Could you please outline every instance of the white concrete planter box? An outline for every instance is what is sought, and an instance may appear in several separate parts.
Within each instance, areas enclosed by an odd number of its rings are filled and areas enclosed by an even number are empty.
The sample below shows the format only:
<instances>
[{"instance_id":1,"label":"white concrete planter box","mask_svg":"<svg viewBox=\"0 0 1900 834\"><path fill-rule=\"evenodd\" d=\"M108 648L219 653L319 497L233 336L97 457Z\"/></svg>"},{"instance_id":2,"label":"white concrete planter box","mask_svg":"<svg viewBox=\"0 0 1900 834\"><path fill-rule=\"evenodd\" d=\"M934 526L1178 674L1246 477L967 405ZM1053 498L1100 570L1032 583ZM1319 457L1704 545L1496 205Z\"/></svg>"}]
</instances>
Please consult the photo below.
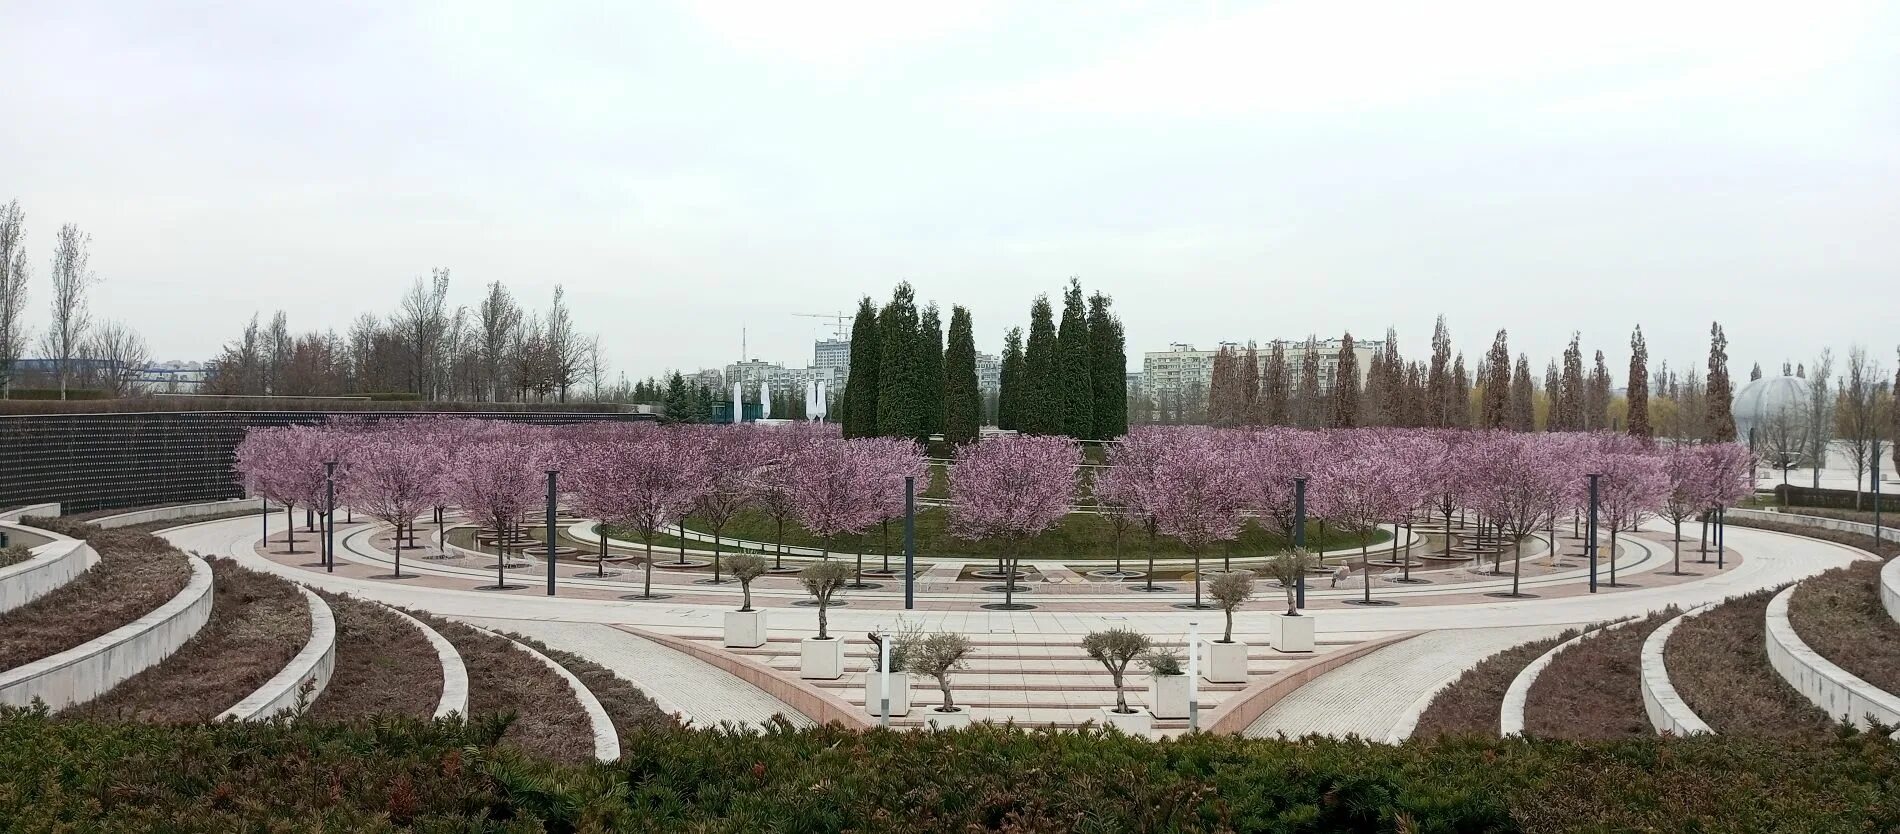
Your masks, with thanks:
<instances>
[{"instance_id":1,"label":"white concrete planter box","mask_svg":"<svg viewBox=\"0 0 1900 834\"><path fill-rule=\"evenodd\" d=\"M1309 653L1315 651L1315 618L1309 615L1295 616L1280 614L1273 617L1277 639L1273 647L1282 652L1295 653Z\"/></svg>"},{"instance_id":2,"label":"white concrete planter box","mask_svg":"<svg viewBox=\"0 0 1900 834\"><path fill-rule=\"evenodd\" d=\"M1203 677L1211 683L1244 683L1248 677L1248 644L1238 641L1224 643L1212 641L1207 641L1206 646Z\"/></svg>"},{"instance_id":3,"label":"white concrete planter box","mask_svg":"<svg viewBox=\"0 0 1900 834\"><path fill-rule=\"evenodd\" d=\"M935 707L924 712L925 727L941 730L945 730L970 727L972 721L970 707L963 706L947 712Z\"/></svg>"},{"instance_id":4,"label":"white concrete planter box","mask_svg":"<svg viewBox=\"0 0 1900 834\"><path fill-rule=\"evenodd\" d=\"M1113 707L1100 707L1103 726L1116 728L1126 735L1142 737L1147 737L1153 732L1153 717L1145 708L1133 707L1133 713L1116 713Z\"/></svg>"},{"instance_id":5,"label":"white concrete planter box","mask_svg":"<svg viewBox=\"0 0 1900 834\"><path fill-rule=\"evenodd\" d=\"M1153 717L1165 719L1183 719L1189 717L1190 678L1187 674L1162 676L1158 675L1150 675L1149 692L1150 711Z\"/></svg>"},{"instance_id":6,"label":"white concrete planter box","mask_svg":"<svg viewBox=\"0 0 1900 834\"><path fill-rule=\"evenodd\" d=\"M910 675L905 672L894 672L889 675L891 684L890 715L894 717L907 716L911 710ZM884 676L876 671L867 671L865 681L865 709L870 715L881 716L883 691L881 684Z\"/></svg>"},{"instance_id":7,"label":"white concrete planter box","mask_svg":"<svg viewBox=\"0 0 1900 834\"><path fill-rule=\"evenodd\" d=\"M723 645L727 648L756 648L764 645L767 641L767 624L766 611L762 609L750 611L727 611L724 615L724 634Z\"/></svg>"},{"instance_id":8,"label":"white concrete planter box","mask_svg":"<svg viewBox=\"0 0 1900 834\"><path fill-rule=\"evenodd\" d=\"M844 642L841 638L833 637L822 640L814 637L802 639L801 644L800 678L810 680L836 680L843 675L845 657Z\"/></svg>"}]
</instances>

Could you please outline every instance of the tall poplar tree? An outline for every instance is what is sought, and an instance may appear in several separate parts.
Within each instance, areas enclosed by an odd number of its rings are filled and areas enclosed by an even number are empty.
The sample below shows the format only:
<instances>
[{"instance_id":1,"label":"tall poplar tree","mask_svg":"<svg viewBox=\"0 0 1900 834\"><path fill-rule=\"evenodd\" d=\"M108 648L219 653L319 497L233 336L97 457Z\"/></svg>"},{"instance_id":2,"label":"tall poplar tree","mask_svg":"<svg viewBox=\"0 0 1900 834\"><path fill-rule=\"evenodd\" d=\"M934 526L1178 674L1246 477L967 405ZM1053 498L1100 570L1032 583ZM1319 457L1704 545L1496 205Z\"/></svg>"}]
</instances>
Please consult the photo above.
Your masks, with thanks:
<instances>
[{"instance_id":1,"label":"tall poplar tree","mask_svg":"<svg viewBox=\"0 0 1900 834\"><path fill-rule=\"evenodd\" d=\"M1586 404L1585 427L1591 430L1600 430L1609 427L1608 409L1611 397L1611 381L1603 352L1599 349L1594 356L1594 362L1586 393Z\"/></svg>"},{"instance_id":2,"label":"tall poplar tree","mask_svg":"<svg viewBox=\"0 0 1900 834\"><path fill-rule=\"evenodd\" d=\"M1023 335L1021 328L1011 328L1006 335L1000 362L1000 368L997 410L997 426L1002 429L1014 430L1020 428L1020 415L1026 387Z\"/></svg>"},{"instance_id":3,"label":"tall poplar tree","mask_svg":"<svg viewBox=\"0 0 1900 834\"><path fill-rule=\"evenodd\" d=\"M1707 400L1706 439L1716 442L1730 442L1737 440L1737 428L1732 412L1732 390L1727 365L1727 340L1721 324L1712 322L1706 393Z\"/></svg>"},{"instance_id":4,"label":"tall poplar tree","mask_svg":"<svg viewBox=\"0 0 1900 834\"><path fill-rule=\"evenodd\" d=\"M1646 343L1639 324L1633 332L1631 340L1631 356L1627 382L1628 434L1647 441L1652 438L1654 433L1649 414L1649 391Z\"/></svg>"},{"instance_id":5,"label":"tall poplar tree","mask_svg":"<svg viewBox=\"0 0 1900 834\"><path fill-rule=\"evenodd\" d=\"M1447 404L1448 412L1446 425L1455 428L1468 428L1471 424L1471 408L1470 403L1471 385L1462 354L1458 353L1454 361L1451 377L1451 388Z\"/></svg>"},{"instance_id":6,"label":"tall poplar tree","mask_svg":"<svg viewBox=\"0 0 1900 834\"><path fill-rule=\"evenodd\" d=\"M1298 425L1305 428L1318 428L1323 426L1327 416L1325 404L1321 401L1319 344L1316 335L1309 335L1302 357L1299 382L1294 397L1295 406L1298 416Z\"/></svg>"},{"instance_id":7,"label":"tall poplar tree","mask_svg":"<svg viewBox=\"0 0 1900 834\"><path fill-rule=\"evenodd\" d=\"M1573 337L1564 353L1562 385L1552 423L1560 431L1579 431L1585 429L1584 414L1585 381L1583 375L1580 342L1580 333L1573 332Z\"/></svg>"},{"instance_id":8,"label":"tall poplar tree","mask_svg":"<svg viewBox=\"0 0 1900 834\"><path fill-rule=\"evenodd\" d=\"M1527 355L1519 353L1511 383L1510 412L1510 427L1517 431L1526 432L1535 431L1535 400L1534 383Z\"/></svg>"},{"instance_id":9,"label":"tall poplar tree","mask_svg":"<svg viewBox=\"0 0 1900 834\"><path fill-rule=\"evenodd\" d=\"M1425 384L1429 426L1445 427L1455 424L1451 421L1452 409L1451 348L1450 339L1443 315L1437 316L1432 341L1432 352L1428 376Z\"/></svg>"},{"instance_id":10,"label":"tall poplar tree","mask_svg":"<svg viewBox=\"0 0 1900 834\"><path fill-rule=\"evenodd\" d=\"M1089 298L1088 328L1092 366L1091 381L1094 387L1094 438L1104 440L1112 440L1126 435L1129 419L1128 393L1126 381L1127 363L1124 332L1121 321L1111 311L1112 300L1098 291Z\"/></svg>"},{"instance_id":11,"label":"tall poplar tree","mask_svg":"<svg viewBox=\"0 0 1900 834\"><path fill-rule=\"evenodd\" d=\"M981 420L982 402L978 385L971 316L967 309L959 305L953 307L949 329L949 341L942 366L944 383L941 398L944 423L942 431L946 441L952 444L969 443L977 438Z\"/></svg>"},{"instance_id":12,"label":"tall poplar tree","mask_svg":"<svg viewBox=\"0 0 1900 834\"><path fill-rule=\"evenodd\" d=\"M879 366L881 361L880 336L876 309L871 298L867 296L862 298L852 329L848 374L841 404L843 434L848 438L868 437L877 435L877 407Z\"/></svg>"},{"instance_id":13,"label":"tall poplar tree","mask_svg":"<svg viewBox=\"0 0 1900 834\"><path fill-rule=\"evenodd\" d=\"M1087 305L1078 279L1073 277L1064 295L1064 308L1057 335L1057 370L1060 394L1061 433L1077 439L1091 439L1094 432L1094 386L1092 380L1093 365L1087 323Z\"/></svg>"},{"instance_id":14,"label":"tall poplar tree","mask_svg":"<svg viewBox=\"0 0 1900 834\"><path fill-rule=\"evenodd\" d=\"M1548 362L1545 374L1543 396L1546 408L1544 431L1563 431L1562 420L1560 413L1560 394L1562 386L1562 379L1557 360L1553 359Z\"/></svg>"},{"instance_id":15,"label":"tall poplar tree","mask_svg":"<svg viewBox=\"0 0 1900 834\"><path fill-rule=\"evenodd\" d=\"M1057 336L1052 309L1048 296L1038 296L1032 305L1030 326L1024 351L1024 391L1017 415L1018 429L1029 434L1057 434L1061 432L1061 392L1057 381L1058 353Z\"/></svg>"},{"instance_id":16,"label":"tall poplar tree","mask_svg":"<svg viewBox=\"0 0 1900 834\"><path fill-rule=\"evenodd\" d=\"M1241 357L1238 374L1240 382L1241 403L1240 424L1255 426L1260 425L1260 376L1259 357L1256 343L1250 340L1245 351Z\"/></svg>"},{"instance_id":17,"label":"tall poplar tree","mask_svg":"<svg viewBox=\"0 0 1900 834\"><path fill-rule=\"evenodd\" d=\"M944 433L946 425L946 402L943 396L946 380L944 334L938 306L933 302L924 307L920 320L916 356L919 368L918 372L921 409L923 418L918 438L922 440L933 434Z\"/></svg>"},{"instance_id":18,"label":"tall poplar tree","mask_svg":"<svg viewBox=\"0 0 1900 834\"><path fill-rule=\"evenodd\" d=\"M1289 410L1290 388L1284 342L1276 339L1271 344L1265 367L1262 373L1262 420L1267 425L1287 425L1291 423Z\"/></svg>"},{"instance_id":19,"label":"tall poplar tree","mask_svg":"<svg viewBox=\"0 0 1900 834\"><path fill-rule=\"evenodd\" d=\"M1360 378L1353 336L1348 332L1344 334L1338 354L1332 394L1330 425L1335 428L1352 428L1358 425Z\"/></svg>"},{"instance_id":20,"label":"tall poplar tree","mask_svg":"<svg viewBox=\"0 0 1900 834\"><path fill-rule=\"evenodd\" d=\"M925 418L921 386L919 352L919 320L912 287L908 282L902 282L895 289L891 299L878 314L879 350L880 354L876 408L876 434L885 437L913 438L920 437Z\"/></svg>"},{"instance_id":21,"label":"tall poplar tree","mask_svg":"<svg viewBox=\"0 0 1900 834\"><path fill-rule=\"evenodd\" d=\"M1511 426L1510 404L1511 400L1511 358L1508 350L1506 329L1499 329L1486 358L1485 379L1479 428L1488 429L1502 429Z\"/></svg>"},{"instance_id":22,"label":"tall poplar tree","mask_svg":"<svg viewBox=\"0 0 1900 834\"><path fill-rule=\"evenodd\" d=\"M1235 416L1239 399L1238 389L1237 356L1229 345L1221 345L1212 361L1208 393L1208 422L1215 426L1231 426L1236 423Z\"/></svg>"}]
</instances>

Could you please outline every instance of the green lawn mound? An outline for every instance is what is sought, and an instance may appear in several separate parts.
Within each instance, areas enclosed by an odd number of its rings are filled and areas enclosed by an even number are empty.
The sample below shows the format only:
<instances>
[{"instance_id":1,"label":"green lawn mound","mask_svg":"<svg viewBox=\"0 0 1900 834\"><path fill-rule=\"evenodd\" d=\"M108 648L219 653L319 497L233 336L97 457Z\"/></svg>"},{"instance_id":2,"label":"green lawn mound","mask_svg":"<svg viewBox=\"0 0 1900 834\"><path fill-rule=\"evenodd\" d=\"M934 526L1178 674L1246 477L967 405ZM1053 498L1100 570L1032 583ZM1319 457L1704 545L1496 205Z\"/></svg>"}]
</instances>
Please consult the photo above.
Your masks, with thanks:
<instances>
[{"instance_id":1,"label":"green lawn mound","mask_svg":"<svg viewBox=\"0 0 1900 834\"><path fill-rule=\"evenodd\" d=\"M1060 523L1028 543L1022 557L1037 559L1113 559L1115 550L1113 522L1105 516L1091 513L1071 513ZM917 554L921 557L997 558L1001 545L992 541L972 541L955 537L947 530L948 510L932 506L917 511ZM1386 531L1343 531L1313 521L1308 525L1308 546L1337 551L1348 549L1355 559L1362 543L1372 546L1376 559L1380 543L1389 543L1392 535ZM1122 532L1121 549L1124 559L1145 559L1150 548L1158 558L1187 558L1192 555L1180 542L1161 535L1151 541L1145 530L1132 524ZM880 553L887 544L893 554L902 550L902 518L891 521L887 532L883 525L874 526L861 536L841 536L831 544L834 552L855 554L861 545L868 553ZM741 511L719 533L722 539L737 539L771 544L777 541L777 526L768 514L756 511ZM1233 557L1264 556L1284 549L1289 543L1281 534L1250 520L1231 547ZM785 524L783 544L790 546L821 548L825 541L793 523ZM1202 553L1204 559L1218 560L1228 551L1229 544L1215 544ZM687 518L686 529L709 535L714 532L697 518ZM628 529L612 528L614 537L639 541Z\"/></svg>"},{"instance_id":2,"label":"green lawn mound","mask_svg":"<svg viewBox=\"0 0 1900 834\"><path fill-rule=\"evenodd\" d=\"M633 735L619 763L555 762L500 745L507 723L495 717L433 723L412 719L165 725L58 720L28 711L0 710L0 815L9 830L380 831L1178 831L1879 831L1900 820L1900 794L1888 784L1900 767L1900 745L1869 733L1799 747L1726 737L1589 742L1453 737L1395 747L1315 738L1293 741L1203 735L1159 743L1113 735L990 727L933 734L827 728L749 732L659 730Z\"/></svg>"}]
</instances>

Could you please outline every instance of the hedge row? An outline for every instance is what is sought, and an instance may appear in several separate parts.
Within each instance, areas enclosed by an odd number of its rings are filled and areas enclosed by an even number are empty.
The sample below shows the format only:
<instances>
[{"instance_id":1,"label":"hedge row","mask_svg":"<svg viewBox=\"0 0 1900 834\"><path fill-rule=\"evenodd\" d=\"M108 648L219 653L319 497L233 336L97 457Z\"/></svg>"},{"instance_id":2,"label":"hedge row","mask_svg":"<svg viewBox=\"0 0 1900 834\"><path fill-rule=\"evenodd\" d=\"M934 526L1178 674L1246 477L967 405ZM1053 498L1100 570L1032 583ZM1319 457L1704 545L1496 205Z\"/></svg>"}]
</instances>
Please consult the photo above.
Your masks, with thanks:
<instances>
[{"instance_id":1,"label":"hedge row","mask_svg":"<svg viewBox=\"0 0 1900 834\"><path fill-rule=\"evenodd\" d=\"M496 745L506 719L429 723L412 719L173 726L56 721L34 712L0 711L0 815L13 830L824 831L1394 831L1421 832L1600 831L1880 831L1900 827L1900 746L1877 734L1847 735L1823 745L1799 747L1720 737L1593 743L1455 738L1396 746L1318 739L1291 741L1200 735L1161 743L1091 732L1028 731L1009 727L927 734L825 728L744 733L678 730L638 735L617 764L556 764Z\"/></svg>"}]
</instances>

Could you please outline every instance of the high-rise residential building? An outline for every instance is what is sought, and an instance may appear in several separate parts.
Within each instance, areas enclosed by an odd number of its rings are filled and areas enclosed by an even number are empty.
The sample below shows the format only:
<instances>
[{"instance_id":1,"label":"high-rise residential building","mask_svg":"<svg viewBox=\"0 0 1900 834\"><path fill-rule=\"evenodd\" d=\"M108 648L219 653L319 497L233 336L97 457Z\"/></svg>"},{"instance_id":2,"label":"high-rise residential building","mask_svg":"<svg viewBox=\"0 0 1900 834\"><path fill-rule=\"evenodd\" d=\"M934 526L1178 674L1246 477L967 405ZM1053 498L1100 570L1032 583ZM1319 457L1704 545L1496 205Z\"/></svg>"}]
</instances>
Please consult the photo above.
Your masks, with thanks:
<instances>
[{"instance_id":1,"label":"high-rise residential building","mask_svg":"<svg viewBox=\"0 0 1900 834\"><path fill-rule=\"evenodd\" d=\"M985 353L977 352L975 356L976 371L979 391L985 393L991 393L1000 391L1001 360L999 356Z\"/></svg>"},{"instance_id":2,"label":"high-rise residential building","mask_svg":"<svg viewBox=\"0 0 1900 834\"><path fill-rule=\"evenodd\" d=\"M814 341L811 368L827 368L835 370L835 384L841 387L848 377L850 358L850 341L846 339L825 339Z\"/></svg>"},{"instance_id":3,"label":"high-rise residential building","mask_svg":"<svg viewBox=\"0 0 1900 834\"><path fill-rule=\"evenodd\" d=\"M1229 348L1244 354L1245 343L1223 341L1215 350L1197 350L1192 344L1172 343L1166 351L1149 351L1144 354L1140 385L1145 395L1160 398L1194 391L1204 395L1210 388L1215 357L1221 348ZM1342 339L1319 340L1316 344L1320 386L1322 392L1330 392L1335 378ZM1281 340L1290 380L1296 385L1307 350L1306 340ZM1383 340L1355 340L1354 351L1363 384L1365 371L1372 359L1385 349ZM1256 344L1256 352L1263 364L1271 354L1272 342Z\"/></svg>"}]
</instances>

